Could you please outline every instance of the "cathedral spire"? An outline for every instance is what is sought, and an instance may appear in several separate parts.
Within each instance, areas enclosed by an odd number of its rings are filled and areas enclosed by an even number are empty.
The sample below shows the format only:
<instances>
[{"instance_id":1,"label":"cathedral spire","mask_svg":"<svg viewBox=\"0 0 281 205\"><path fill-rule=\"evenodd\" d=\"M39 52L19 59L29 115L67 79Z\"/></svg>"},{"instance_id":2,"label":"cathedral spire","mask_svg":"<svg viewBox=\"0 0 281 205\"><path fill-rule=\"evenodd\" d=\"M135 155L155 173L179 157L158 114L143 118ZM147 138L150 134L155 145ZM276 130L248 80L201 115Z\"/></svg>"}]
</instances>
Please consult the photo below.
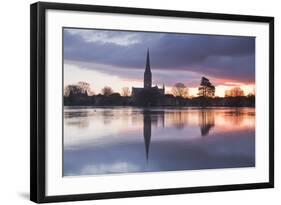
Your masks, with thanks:
<instances>
[{"instance_id":1,"label":"cathedral spire","mask_svg":"<svg viewBox=\"0 0 281 205\"><path fill-rule=\"evenodd\" d=\"M145 73L146 72L147 72L151 73L150 67L150 63L149 52L149 48L147 51L146 65Z\"/></svg>"},{"instance_id":2,"label":"cathedral spire","mask_svg":"<svg viewBox=\"0 0 281 205\"><path fill-rule=\"evenodd\" d=\"M144 75L144 88L151 88L152 82L152 76L150 66L149 52L149 48L147 51L146 65Z\"/></svg>"}]
</instances>

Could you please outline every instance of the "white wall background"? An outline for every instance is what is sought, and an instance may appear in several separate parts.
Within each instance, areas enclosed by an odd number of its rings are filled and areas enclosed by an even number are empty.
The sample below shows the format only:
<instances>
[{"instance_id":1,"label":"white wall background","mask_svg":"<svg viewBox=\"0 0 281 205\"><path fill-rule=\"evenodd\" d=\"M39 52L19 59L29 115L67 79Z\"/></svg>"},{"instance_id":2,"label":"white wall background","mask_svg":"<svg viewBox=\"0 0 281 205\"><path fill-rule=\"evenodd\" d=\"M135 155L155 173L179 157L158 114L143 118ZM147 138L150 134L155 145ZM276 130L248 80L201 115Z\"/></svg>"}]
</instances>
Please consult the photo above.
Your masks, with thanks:
<instances>
[{"instance_id":1,"label":"white wall background","mask_svg":"<svg viewBox=\"0 0 281 205\"><path fill-rule=\"evenodd\" d=\"M0 162L1 166L0 171L0 204L32 204L29 200L29 4L35 2L28 0L9 0L1 2L0 11L0 86L1 90L0 105ZM116 1L112 0L86 0L82 1L74 0L60 0L61 2L119 6L138 7L180 10L225 13L256 15L266 15L275 17L275 79L280 82L281 75L279 53L280 55L281 17L280 6L278 1L262 0L234 0L230 1L222 0L213 0L209 1L197 0L174 0L170 1L158 0L140 0L136 1L124 0L120 0ZM245 204L279 204L281 197L281 178L279 174L281 170L280 155L281 157L281 141L279 137L281 133L280 125L281 119L281 112L280 107L275 106L275 111L275 139L276 189L238 191L211 193L179 195L135 198L105 200L77 202L70 202L66 204L93 204L108 205L112 204L116 205L120 204L124 205L129 204L193 204L226 204L230 205ZM275 105L281 104L281 96L278 90L280 85L276 82Z\"/></svg>"}]
</instances>

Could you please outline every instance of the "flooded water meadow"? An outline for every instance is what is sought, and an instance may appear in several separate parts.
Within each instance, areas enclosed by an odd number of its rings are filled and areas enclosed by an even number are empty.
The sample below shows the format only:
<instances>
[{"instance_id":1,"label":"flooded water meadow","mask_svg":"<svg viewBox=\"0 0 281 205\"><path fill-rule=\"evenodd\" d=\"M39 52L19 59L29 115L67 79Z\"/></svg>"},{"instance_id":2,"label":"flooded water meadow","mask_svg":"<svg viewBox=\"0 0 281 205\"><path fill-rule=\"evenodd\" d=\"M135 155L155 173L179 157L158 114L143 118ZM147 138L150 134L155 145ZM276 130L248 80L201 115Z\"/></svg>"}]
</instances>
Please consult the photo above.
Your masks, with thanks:
<instances>
[{"instance_id":1,"label":"flooded water meadow","mask_svg":"<svg viewBox=\"0 0 281 205\"><path fill-rule=\"evenodd\" d=\"M255 108L187 108L147 108L125 107L64 107L64 176L70 176L108 174L143 172L189 170L227 168L232 168L251 167L255 166Z\"/></svg>"}]
</instances>

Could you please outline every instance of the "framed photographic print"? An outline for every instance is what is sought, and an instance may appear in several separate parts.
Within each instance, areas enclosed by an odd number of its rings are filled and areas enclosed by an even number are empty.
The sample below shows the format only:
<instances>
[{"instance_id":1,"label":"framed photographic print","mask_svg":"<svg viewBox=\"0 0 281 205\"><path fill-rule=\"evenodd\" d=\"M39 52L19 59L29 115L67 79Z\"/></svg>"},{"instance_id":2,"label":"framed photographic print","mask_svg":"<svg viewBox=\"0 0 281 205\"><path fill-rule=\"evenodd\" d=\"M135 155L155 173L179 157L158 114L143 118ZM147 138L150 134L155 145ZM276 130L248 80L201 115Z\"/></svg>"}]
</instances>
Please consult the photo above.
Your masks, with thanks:
<instances>
[{"instance_id":1,"label":"framed photographic print","mask_svg":"<svg viewBox=\"0 0 281 205\"><path fill-rule=\"evenodd\" d=\"M274 17L221 14L164 10L39 2L31 5L31 166L30 199L37 203L129 197L265 188L274 188Z\"/></svg>"}]
</instances>

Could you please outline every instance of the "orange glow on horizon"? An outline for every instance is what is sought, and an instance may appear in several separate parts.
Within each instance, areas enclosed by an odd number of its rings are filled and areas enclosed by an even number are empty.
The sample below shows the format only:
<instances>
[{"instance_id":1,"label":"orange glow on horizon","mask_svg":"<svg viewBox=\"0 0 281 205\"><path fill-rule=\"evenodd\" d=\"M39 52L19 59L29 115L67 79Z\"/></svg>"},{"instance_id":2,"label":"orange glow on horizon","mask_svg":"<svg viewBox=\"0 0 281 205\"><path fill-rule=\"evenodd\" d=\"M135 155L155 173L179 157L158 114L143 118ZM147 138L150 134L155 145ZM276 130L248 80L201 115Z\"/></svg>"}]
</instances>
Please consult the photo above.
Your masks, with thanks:
<instances>
[{"instance_id":1,"label":"orange glow on horizon","mask_svg":"<svg viewBox=\"0 0 281 205\"><path fill-rule=\"evenodd\" d=\"M216 85L215 88L216 86L215 96L222 97L226 96L225 95L225 91L228 90L229 90L235 87L239 87L244 91L244 95L247 96L249 94L254 94L255 92L255 84L247 84L237 83L237 85L228 86L226 85ZM192 97L197 97L198 95L198 87L190 87L188 88L189 92L189 96ZM170 94L171 87L166 87L166 94Z\"/></svg>"}]
</instances>

